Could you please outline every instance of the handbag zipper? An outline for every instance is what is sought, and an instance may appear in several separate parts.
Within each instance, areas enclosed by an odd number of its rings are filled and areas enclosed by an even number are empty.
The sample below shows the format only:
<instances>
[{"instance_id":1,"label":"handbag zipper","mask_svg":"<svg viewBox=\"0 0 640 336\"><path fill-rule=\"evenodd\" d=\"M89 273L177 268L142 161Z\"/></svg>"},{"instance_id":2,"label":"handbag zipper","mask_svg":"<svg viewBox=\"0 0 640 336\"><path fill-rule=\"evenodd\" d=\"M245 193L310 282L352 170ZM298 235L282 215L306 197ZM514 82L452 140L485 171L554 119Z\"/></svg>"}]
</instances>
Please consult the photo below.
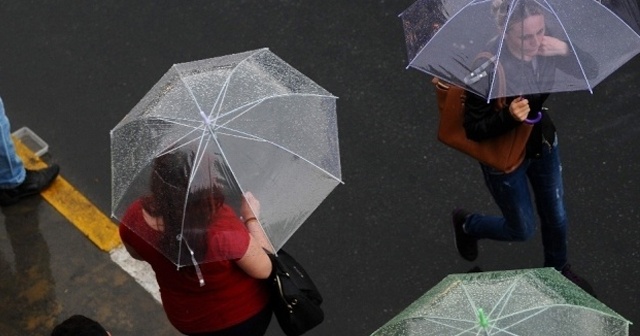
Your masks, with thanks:
<instances>
[{"instance_id":1,"label":"handbag zipper","mask_svg":"<svg viewBox=\"0 0 640 336\"><path fill-rule=\"evenodd\" d=\"M280 297L285 304L289 310L289 313L293 314L293 307L297 302L295 299L290 303L285 299L282 286L279 275L276 275L274 280L275 280L278 286ZM284 274L288 276L287 272Z\"/></svg>"}]
</instances>

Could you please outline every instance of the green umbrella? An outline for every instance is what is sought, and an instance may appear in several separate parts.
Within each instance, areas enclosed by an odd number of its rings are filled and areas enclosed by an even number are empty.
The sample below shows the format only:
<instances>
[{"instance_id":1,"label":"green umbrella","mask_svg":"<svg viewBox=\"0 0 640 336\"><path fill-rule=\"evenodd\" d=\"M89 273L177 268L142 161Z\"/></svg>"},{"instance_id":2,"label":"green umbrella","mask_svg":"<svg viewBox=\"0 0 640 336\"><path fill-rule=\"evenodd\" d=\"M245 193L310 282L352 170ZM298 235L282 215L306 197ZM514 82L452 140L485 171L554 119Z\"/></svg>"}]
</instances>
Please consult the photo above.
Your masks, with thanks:
<instances>
[{"instance_id":1,"label":"green umbrella","mask_svg":"<svg viewBox=\"0 0 640 336\"><path fill-rule=\"evenodd\" d=\"M628 335L630 322L578 287L552 268L458 274L449 275L434 287L387 323L372 334L372 336L395 335L549 335L565 336L570 335Z\"/></svg>"}]
</instances>

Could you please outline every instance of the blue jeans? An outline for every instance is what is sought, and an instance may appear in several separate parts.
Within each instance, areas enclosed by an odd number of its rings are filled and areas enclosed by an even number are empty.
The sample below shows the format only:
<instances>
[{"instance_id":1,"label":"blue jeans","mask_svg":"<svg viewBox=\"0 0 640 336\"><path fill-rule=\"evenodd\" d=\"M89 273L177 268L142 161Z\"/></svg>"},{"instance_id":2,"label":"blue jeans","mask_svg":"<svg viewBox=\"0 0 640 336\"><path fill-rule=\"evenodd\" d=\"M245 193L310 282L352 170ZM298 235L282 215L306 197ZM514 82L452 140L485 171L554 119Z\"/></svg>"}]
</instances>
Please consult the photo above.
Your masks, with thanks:
<instances>
[{"instance_id":1,"label":"blue jeans","mask_svg":"<svg viewBox=\"0 0 640 336\"><path fill-rule=\"evenodd\" d=\"M556 138L553 144L546 144L541 157L534 159L527 159L514 171L510 173L504 173L487 166L481 164L486 184L496 203L502 211L503 217L474 214L468 217L465 227L467 233L478 238L485 238L503 241L526 241L534 235L536 227L536 219L530 191L530 185L535 199L535 203L541 226L541 230L544 253L544 267L553 267L561 271L567 261L567 221L563 198L562 170Z\"/></svg>"},{"instance_id":2,"label":"blue jeans","mask_svg":"<svg viewBox=\"0 0 640 336\"><path fill-rule=\"evenodd\" d=\"M0 189L9 189L17 186L24 181L26 173L22 161L16 153L12 138L11 139L10 124L5 112L4 107L1 97L0 99Z\"/></svg>"}]
</instances>

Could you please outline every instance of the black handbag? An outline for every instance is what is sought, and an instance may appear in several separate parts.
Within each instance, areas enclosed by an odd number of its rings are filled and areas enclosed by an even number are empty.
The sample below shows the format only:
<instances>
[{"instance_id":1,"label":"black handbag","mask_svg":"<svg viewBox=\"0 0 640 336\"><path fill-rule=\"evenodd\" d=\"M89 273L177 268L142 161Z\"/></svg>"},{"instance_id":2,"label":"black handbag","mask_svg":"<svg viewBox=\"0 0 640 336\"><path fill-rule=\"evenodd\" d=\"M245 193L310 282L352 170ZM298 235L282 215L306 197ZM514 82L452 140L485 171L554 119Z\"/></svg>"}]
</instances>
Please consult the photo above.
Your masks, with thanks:
<instances>
[{"instance_id":1,"label":"black handbag","mask_svg":"<svg viewBox=\"0 0 640 336\"><path fill-rule=\"evenodd\" d=\"M279 324L284 333L288 336L296 336L301 335L320 324L324 319L324 312L320 306L323 300L322 296L308 274L300 264L289 254L283 250L280 250L277 255L269 254L273 266L273 270L270 276L271 301L273 309Z\"/></svg>"}]
</instances>

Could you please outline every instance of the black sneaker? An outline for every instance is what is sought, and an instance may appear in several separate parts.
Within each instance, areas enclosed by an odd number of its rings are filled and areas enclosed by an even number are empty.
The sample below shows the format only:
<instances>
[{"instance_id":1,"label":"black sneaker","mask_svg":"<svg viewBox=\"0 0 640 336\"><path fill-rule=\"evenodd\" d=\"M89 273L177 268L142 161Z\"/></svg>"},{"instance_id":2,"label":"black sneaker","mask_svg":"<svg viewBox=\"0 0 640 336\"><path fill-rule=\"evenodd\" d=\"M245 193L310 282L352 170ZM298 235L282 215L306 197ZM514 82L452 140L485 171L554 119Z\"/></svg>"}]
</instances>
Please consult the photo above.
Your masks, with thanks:
<instances>
[{"instance_id":1,"label":"black sneaker","mask_svg":"<svg viewBox=\"0 0 640 336\"><path fill-rule=\"evenodd\" d=\"M595 291L591 285L583 278L574 273L571 269L571 266L568 264L562 268L561 273L565 277L585 291L594 297L596 297Z\"/></svg>"},{"instance_id":2,"label":"black sneaker","mask_svg":"<svg viewBox=\"0 0 640 336\"><path fill-rule=\"evenodd\" d=\"M478 250L477 239L464 232L463 226L467 218L471 213L462 209L456 209L452 211L452 221L454 232L454 238L455 245L459 253L465 260L474 261L478 255Z\"/></svg>"},{"instance_id":3,"label":"black sneaker","mask_svg":"<svg viewBox=\"0 0 640 336\"><path fill-rule=\"evenodd\" d=\"M57 176L59 172L59 166L53 163L51 166L38 170L32 170L26 169L26 175L24 181L17 187L10 189L4 189L0 190L0 206L5 206L15 204L23 198L33 195L38 194L49 186Z\"/></svg>"}]
</instances>

